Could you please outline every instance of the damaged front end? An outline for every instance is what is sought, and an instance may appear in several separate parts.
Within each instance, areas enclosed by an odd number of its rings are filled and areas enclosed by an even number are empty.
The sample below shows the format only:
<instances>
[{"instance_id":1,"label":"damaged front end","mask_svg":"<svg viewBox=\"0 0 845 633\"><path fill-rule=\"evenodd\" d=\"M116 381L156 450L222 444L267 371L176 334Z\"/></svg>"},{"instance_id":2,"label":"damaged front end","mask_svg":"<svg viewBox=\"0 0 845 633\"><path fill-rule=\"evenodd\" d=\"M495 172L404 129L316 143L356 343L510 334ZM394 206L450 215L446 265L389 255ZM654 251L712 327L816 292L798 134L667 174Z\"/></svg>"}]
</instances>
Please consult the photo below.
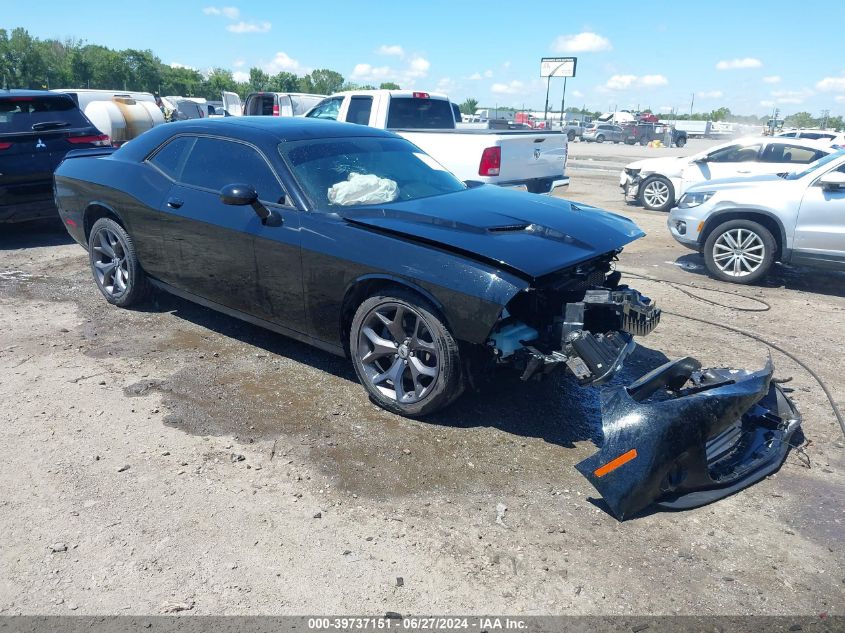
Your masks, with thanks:
<instances>
[{"instance_id":1,"label":"damaged front end","mask_svg":"<svg viewBox=\"0 0 845 633\"><path fill-rule=\"evenodd\" d=\"M522 380L541 377L561 366L567 367L582 385L603 384L612 378L635 347L633 336L643 336L651 332L659 322L661 313L652 301L635 290L620 284L621 273L611 271L616 253L611 253L579 266L542 278L512 299L490 336L488 341L498 364L510 365L520 371Z\"/></svg>"},{"instance_id":2,"label":"damaged front end","mask_svg":"<svg viewBox=\"0 0 845 633\"><path fill-rule=\"evenodd\" d=\"M654 504L664 509L678 510L701 506L739 491L777 470L786 458L792 437L800 425L800 414L779 385L772 381L773 368L770 361L763 370L702 369L697 360L688 357L662 365L628 386L607 387L601 394L604 441L598 452L575 466L601 494L612 513L622 521ZM660 321L661 312L650 299L620 283L621 275L611 269L616 253L610 253L586 263L542 278L511 299L487 341L497 364L511 366L521 373L522 380L541 377L559 367L566 367L582 385L598 385L609 382L635 347L633 336L648 335Z\"/></svg>"},{"instance_id":3,"label":"damaged front end","mask_svg":"<svg viewBox=\"0 0 845 633\"><path fill-rule=\"evenodd\" d=\"M702 369L697 360L688 357L667 363L629 385L604 389L601 395L604 440L600 451L575 466L600 493L614 515L622 521L655 503L663 509L680 510L700 506L730 495L758 481L778 469L785 459L793 435L800 426L800 414L778 384L772 381L773 368L770 361L762 370L754 372L732 369Z\"/></svg>"}]
</instances>

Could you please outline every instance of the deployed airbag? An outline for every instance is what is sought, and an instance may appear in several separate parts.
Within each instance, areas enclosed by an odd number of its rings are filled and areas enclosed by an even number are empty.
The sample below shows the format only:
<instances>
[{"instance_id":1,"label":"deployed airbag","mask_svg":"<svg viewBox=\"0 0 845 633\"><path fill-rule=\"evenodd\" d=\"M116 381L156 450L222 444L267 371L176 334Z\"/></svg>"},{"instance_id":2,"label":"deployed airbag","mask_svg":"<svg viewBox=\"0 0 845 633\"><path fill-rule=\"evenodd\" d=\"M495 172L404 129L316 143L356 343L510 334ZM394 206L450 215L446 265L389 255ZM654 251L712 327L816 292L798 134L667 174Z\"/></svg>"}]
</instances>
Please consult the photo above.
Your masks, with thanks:
<instances>
[{"instance_id":1,"label":"deployed airbag","mask_svg":"<svg viewBox=\"0 0 845 633\"><path fill-rule=\"evenodd\" d=\"M328 200L330 204L341 205L375 204L393 202L398 196L398 187L395 181L379 177L373 174L366 174L350 173L347 180L336 183L328 189Z\"/></svg>"},{"instance_id":2,"label":"deployed airbag","mask_svg":"<svg viewBox=\"0 0 845 633\"><path fill-rule=\"evenodd\" d=\"M786 457L792 435L799 427L801 416L778 384L771 382L773 367L770 360L762 370L755 372L732 369L701 369L697 360L688 357L662 365L630 385L606 388L601 395L604 441L599 451L575 466L598 491L616 517L623 520L654 504L667 509L685 509L703 505L731 494L752 484L778 469Z\"/></svg>"}]
</instances>

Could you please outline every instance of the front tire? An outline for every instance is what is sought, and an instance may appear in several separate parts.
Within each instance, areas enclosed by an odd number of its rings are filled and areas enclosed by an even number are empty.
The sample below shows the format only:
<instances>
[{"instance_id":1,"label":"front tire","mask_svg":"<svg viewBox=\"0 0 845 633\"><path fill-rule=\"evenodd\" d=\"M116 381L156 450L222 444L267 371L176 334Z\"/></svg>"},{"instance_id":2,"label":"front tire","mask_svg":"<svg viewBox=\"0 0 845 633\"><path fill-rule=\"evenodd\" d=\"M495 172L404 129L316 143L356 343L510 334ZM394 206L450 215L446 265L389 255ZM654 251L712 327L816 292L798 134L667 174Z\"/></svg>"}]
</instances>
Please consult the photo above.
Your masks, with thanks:
<instances>
[{"instance_id":1,"label":"front tire","mask_svg":"<svg viewBox=\"0 0 845 633\"><path fill-rule=\"evenodd\" d=\"M774 257L777 246L775 239L767 228L751 220L733 220L716 227L708 236L705 242L704 253L705 264L709 272L718 279L732 283L749 284L757 282L767 274L774 262Z\"/></svg>"},{"instance_id":2,"label":"front tire","mask_svg":"<svg viewBox=\"0 0 845 633\"><path fill-rule=\"evenodd\" d=\"M424 416L443 408L459 396L463 389L462 367L459 347L438 311L430 302L412 292L397 288L370 297L358 307L352 321L349 337L351 357L356 374L374 402L386 410L408 417Z\"/></svg>"},{"instance_id":3,"label":"front tire","mask_svg":"<svg viewBox=\"0 0 845 633\"><path fill-rule=\"evenodd\" d=\"M596 138L596 142L598 143L602 143L605 141L605 137L602 135L598 135Z\"/></svg>"},{"instance_id":4,"label":"front tire","mask_svg":"<svg viewBox=\"0 0 845 633\"><path fill-rule=\"evenodd\" d=\"M660 211L666 211L674 205L674 189L672 183L667 179L661 176L653 176L645 180L640 187L639 194L639 201L646 209Z\"/></svg>"},{"instance_id":5,"label":"front tire","mask_svg":"<svg viewBox=\"0 0 845 633\"><path fill-rule=\"evenodd\" d=\"M149 285L147 278L138 261L134 243L127 231L114 219L105 217L96 221L91 230L88 243L89 261L94 279L100 291L109 303L123 308L140 303L148 295Z\"/></svg>"},{"instance_id":6,"label":"front tire","mask_svg":"<svg viewBox=\"0 0 845 633\"><path fill-rule=\"evenodd\" d=\"M675 143L676 147L681 148L682 148L686 145L687 139L686 137L682 136L676 139Z\"/></svg>"},{"instance_id":7,"label":"front tire","mask_svg":"<svg viewBox=\"0 0 845 633\"><path fill-rule=\"evenodd\" d=\"M574 142L576 135L574 131L568 131L567 136L568 142Z\"/></svg>"}]
</instances>

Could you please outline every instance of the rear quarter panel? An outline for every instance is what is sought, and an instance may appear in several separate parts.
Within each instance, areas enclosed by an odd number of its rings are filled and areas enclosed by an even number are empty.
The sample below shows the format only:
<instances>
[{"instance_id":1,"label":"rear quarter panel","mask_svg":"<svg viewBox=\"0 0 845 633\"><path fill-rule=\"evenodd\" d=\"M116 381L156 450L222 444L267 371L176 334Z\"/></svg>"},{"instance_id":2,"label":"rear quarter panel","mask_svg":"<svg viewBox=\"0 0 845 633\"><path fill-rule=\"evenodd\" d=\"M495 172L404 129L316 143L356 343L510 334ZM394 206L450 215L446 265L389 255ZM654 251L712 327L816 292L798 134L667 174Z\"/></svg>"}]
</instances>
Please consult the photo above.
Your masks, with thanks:
<instances>
[{"instance_id":1,"label":"rear quarter panel","mask_svg":"<svg viewBox=\"0 0 845 633\"><path fill-rule=\"evenodd\" d=\"M119 160L109 157L92 158L71 158L61 164L55 173L55 200L61 217L73 237L84 246L88 243L85 228L86 214L95 206L103 207L118 217L134 241L140 262L145 271L154 276L161 270L160 236L158 230L159 208L171 186L171 181L155 169L146 164ZM77 225L72 227L68 220Z\"/></svg>"}]
</instances>

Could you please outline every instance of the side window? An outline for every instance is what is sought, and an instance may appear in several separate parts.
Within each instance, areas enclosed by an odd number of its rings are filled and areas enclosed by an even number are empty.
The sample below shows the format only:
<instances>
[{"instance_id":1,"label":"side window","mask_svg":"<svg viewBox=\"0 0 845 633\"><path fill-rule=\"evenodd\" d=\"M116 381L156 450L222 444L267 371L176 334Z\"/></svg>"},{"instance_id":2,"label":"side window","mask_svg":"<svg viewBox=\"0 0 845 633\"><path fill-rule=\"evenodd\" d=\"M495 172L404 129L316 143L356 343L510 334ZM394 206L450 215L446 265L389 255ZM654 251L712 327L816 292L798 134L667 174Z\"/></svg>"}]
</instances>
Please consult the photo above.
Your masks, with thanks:
<instances>
[{"instance_id":1,"label":"side window","mask_svg":"<svg viewBox=\"0 0 845 633\"><path fill-rule=\"evenodd\" d=\"M739 162L752 162L757 160L761 145L758 144L749 146L737 145L727 147L716 151L707 156L708 162L728 163Z\"/></svg>"},{"instance_id":2,"label":"side window","mask_svg":"<svg viewBox=\"0 0 845 633\"><path fill-rule=\"evenodd\" d=\"M350 101L346 119L347 122L363 125L368 125L373 102L373 98L369 96L353 96Z\"/></svg>"},{"instance_id":3,"label":"side window","mask_svg":"<svg viewBox=\"0 0 845 633\"><path fill-rule=\"evenodd\" d=\"M271 203L280 203L283 198L283 190L266 160L254 148L239 142L215 138L199 137L191 150L182 172L180 182L218 192L226 185L238 183L249 184L255 188L261 200Z\"/></svg>"},{"instance_id":4,"label":"side window","mask_svg":"<svg viewBox=\"0 0 845 633\"><path fill-rule=\"evenodd\" d=\"M188 152L195 142L195 137L184 136L180 136L171 140L165 145L153 154L147 161L154 165L169 177L175 180L179 180L185 161Z\"/></svg>"},{"instance_id":5,"label":"side window","mask_svg":"<svg viewBox=\"0 0 845 633\"><path fill-rule=\"evenodd\" d=\"M800 146L781 143L771 143L765 149L761 157L762 162L777 163L808 164L825 155L820 151Z\"/></svg>"},{"instance_id":6,"label":"side window","mask_svg":"<svg viewBox=\"0 0 845 633\"><path fill-rule=\"evenodd\" d=\"M329 98L322 101L306 115L307 117L324 119L337 120L342 99L343 98Z\"/></svg>"}]
</instances>

